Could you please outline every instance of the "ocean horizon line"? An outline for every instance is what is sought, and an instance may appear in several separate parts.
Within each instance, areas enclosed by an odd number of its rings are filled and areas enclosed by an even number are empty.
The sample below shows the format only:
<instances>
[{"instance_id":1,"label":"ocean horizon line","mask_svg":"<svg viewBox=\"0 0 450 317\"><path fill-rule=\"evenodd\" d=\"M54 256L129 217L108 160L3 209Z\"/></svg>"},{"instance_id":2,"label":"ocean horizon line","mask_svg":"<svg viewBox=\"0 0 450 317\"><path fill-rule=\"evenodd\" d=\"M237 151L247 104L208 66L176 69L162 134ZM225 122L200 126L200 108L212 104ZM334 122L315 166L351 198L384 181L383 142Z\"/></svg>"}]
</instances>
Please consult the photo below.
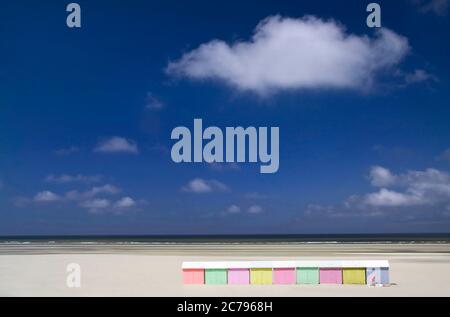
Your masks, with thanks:
<instances>
[{"instance_id":1,"label":"ocean horizon line","mask_svg":"<svg viewBox=\"0 0 450 317\"><path fill-rule=\"evenodd\" d=\"M403 243L450 243L450 233L373 233L371 234L234 234L212 235L204 234L188 235L184 234L172 235L67 235L8 235L0 236L0 243L46 242L91 243L114 243L191 243L297 243Z\"/></svg>"}]
</instances>

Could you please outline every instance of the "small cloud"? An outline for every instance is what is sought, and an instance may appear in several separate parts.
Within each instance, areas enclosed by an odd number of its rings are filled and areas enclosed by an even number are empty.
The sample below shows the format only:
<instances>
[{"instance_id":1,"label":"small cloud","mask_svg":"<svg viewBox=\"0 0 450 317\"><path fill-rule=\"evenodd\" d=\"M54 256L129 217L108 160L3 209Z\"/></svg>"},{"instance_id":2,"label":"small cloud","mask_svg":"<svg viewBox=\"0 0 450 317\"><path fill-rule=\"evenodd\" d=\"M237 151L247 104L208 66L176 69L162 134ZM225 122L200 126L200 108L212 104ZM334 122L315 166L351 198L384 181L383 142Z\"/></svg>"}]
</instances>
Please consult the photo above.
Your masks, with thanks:
<instances>
[{"instance_id":1,"label":"small cloud","mask_svg":"<svg viewBox=\"0 0 450 317\"><path fill-rule=\"evenodd\" d=\"M235 205L232 205L227 208L227 212L233 214L240 213L241 209L239 206Z\"/></svg>"},{"instance_id":2,"label":"small cloud","mask_svg":"<svg viewBox=\"0 0 450 317\"><path fill-rule=\"evenodd\" d=\"M228 191L229 189L226 185L216 180L206 180L199 178L197 178L192 180L187 184L180 189L185 192L197 193L201 193L220 192Z\"/></svg>"},{"instance_id":3,"label":"small cloud","mask_svg":"<svg viewBox=\"0 0 450 317\"><path fill-rule=\"evenodd\" d=\"M145 109L150 110L160 110L164 108L164 104L157 98L151 93L149 93L151 92L147 93Z\"/></svg>"},{"instance_id":4,"label":"small cloud","mask_svg":"<svg viewBox=\"0 0 450 317\"><path fill-rule=\"evenodd\" d=\"M416 69L412 72L405 72L400 70L396 71L395 75L399 78L401 78L403 82L399 85L402 87L406 87L407 86L425 82L437 82L439 81L437 77L423 69Z\"/></svg>"},{"instance_id":5,"label":"small cloud","mask_svg":"<svg viewBox=\"0 0 450 317\"><path fill-rule=\"evenodd\" d=\"M416 69L413 73L409 73L405 74L405 82L408 84L412 84L426 81L430 80L434 80L437 81L437 78L433 75L422 69Z\"/></svg>"},{"instance_id":6,"label":"small cloud","mask_svg":"<svg viewBox=\"0 0 450 317\"><path fill-rule=\"evenodd\" d=\"M51 202L60 201L61 199L61 197L54 193L46 190L47 191L42 191L36 194L33 199L36 202Z\"/></svg>"},{"instance_id":7,"label":"small cloud","mask_svg":"<svg viewBox=\"0 0 450 317\"><path fill-rule=\"evenodd\" d=\"M135 141L121 137L115 136L101 142L95 147L94 152L107 153L124 153L137 154L139 153L137 145Z\"/></svg>"},{"instance_id":8,"label":"small cloud","mask_svg":"<svg viewBox=\"0 0 450 317\"><path fill-rule=\"evenodd\" d=\"M77 200L83 200L92 198L98 195L113 195L117 194L121 192L120 188L110 184L106 184L102 186L95 186L90 189L86 191L80 192L77 190L73 190L69 191L65 194L65 198L72 201Z\"/></svg>"},{"instance_id":9,"label":"small cloud","mask_svg":"<svg viewBox=\"0 0 450 317\"><path fill-rule=\"evenodd\" d=\"M253 214L258 214L263 212L263 208L261 206L257 205L253 205L249 207L248 212L248 213Z\"/></svg>"},{"instance_id":10,"label":"small cloud","mask_svg":"<svg viewBox=\"0 0 450 317\"><path fill-rule=\"evenodd\" d=\"M49 174L45 179L46 182L63 184L68 183L93 183L101 181L102 177L101 175L80 175L82 174L73 175L65 174L59 175Z\"/></svg>"},{"instance_id":11,"label":"small cloud","mask_svg":"<svg viewBox=\"0 0 450 317\"><path fill-rule=\"evenodd\" d=\"M121 190L121 189L113 185L107 184L106 185L93 187L89 192L90 194L94 196L98 194L116 194L120 192Z\"/></svg>"},{"instance_id":12,"label":"small cloud","mask_svg":"<svg viewBox=\"0 0 450 317\"><path fill-rule=\"evenodd\" d=\"M443 16L447 15L450 3L450 1L448 0L414 0L413 2L415 3L421 13L433 13L439 16Z\"/></svg>"},{"instance_id":13,"label":"small cloud","mask_svg":"<svg viewBox=\"0 0 450 317\"><path fill-rule=\"evenodd\" d=\"M136 206L136 201L130 197L123 197L114 204L114 207L117 208L123 209L130 208Z\"/></svg>"},{"instance_id":14,"label":"small cloud","mask_svg":"<svg viewBox=\"0 0 450 317\"><path fill-rule=\"evenodd\" d=\"M363 202L366 205L376 207L391 207L410 206L423 205L426 201L421 196L412 194L398 192L384 188L382 188L377 192L368 194L364 197Z\"/></svg>"},{"instance_id":15,"label":"small cloud","mask_svg":"<svg viewBox=\"0 0 450 317\"><path fill-rule=\"evenodd\" d=\"M59 149L54 151L55 154L59 156L66 156L80 151L80 149L79 148L75 146L70 146L72 147Z\"/></svg>"},{"instance_id":16,"label":"small cloud","mask_svg":"<svg viewBox=\"0 0 450 317\"><path fill-rule=\"evenodd\" d=\"M89 212L94 213L99 213L103 211L111 205L110 201L107 199L91 199L93 200L88 200L81 203L80 206L89 210Z\"/></svg>"}]
</instances>

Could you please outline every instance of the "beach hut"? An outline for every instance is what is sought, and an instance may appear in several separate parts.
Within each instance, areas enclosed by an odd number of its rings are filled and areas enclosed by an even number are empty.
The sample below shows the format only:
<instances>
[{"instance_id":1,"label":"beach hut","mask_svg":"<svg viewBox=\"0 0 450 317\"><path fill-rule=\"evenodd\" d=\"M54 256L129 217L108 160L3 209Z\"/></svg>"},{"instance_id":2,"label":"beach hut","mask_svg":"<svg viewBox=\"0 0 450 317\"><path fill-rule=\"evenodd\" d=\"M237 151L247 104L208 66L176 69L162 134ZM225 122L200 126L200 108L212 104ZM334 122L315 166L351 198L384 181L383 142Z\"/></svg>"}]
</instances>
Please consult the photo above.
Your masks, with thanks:
<instances>
[{"instance_id":1,"label":"beach hut","mask_svg":"<svg viewBox=\"0 0 450 317\"><path fill-rule=\"evenodd\" d=\"M322 284L342 284L342 269L337 267L335 268L320 268L319 271L319 283Z\"/></svg>"},{"instance_id":2,"label":"beach hut","mask_svg":"<svg viewBox=\"0 0 450 317\"><path fill-rule=\"evenodd\" d=\"M372 261L365 261L366 273L366 283L369 285L387 285L390 283L389 276L389 262L385 260L376 260Z\"/></svg>"},{"instance_id":3,"label":"beach hut","mask_svg":"<svg viewBox=\"0 0 450 317\"><path fill-rule=\"evenodd\" d=\"M204 284L204 269L183 269L183 283L186 284Z\"/></svg>"},{"instance_id":4,"label":"beach hut","mask_svg":"<svg viewBox=\"0 0 450 317\"><path fill-rule=\"evenodd\" d=\"M205 284L214 285L222 285L227 284L227 270L225 269L205 269Z\"/></svg>"},{"instance_id":5,"label":"beach hut","mask_svg":"<svg viewBox=\"0 0 450 317\"><path fill-rule=\"evenodd\" d=\"M376 284L388 285L389 283L389 268L387 267L367 267L366 270L366 277L367 275L366 281L368 285L378 285Z\"/></svg>"},{"instance_id":6,"label":"beach hut","mask_svg":"<svg viewBox=\"0 0 450 317\"><path fill-rule=\"evenodd\" d=\"M342 273L342 280L343 284L366 284L366 269L364 268L343 268Z\"/></svg>"},{"instance_id":7,"label":"beach hut","mask_svg":"<svg viewBox=\"0 0 450 317\"><path fill-rule=\"evenodd\" d=\"M249 284L250 282L250 272L248 268L234 268L228 270L228 284L233 285L242 285Z\"/></svg>"},{"instance_id":8,"label":"beach hut","mask_svg":"<svg viewBox=\"0 0 450 317\"><path fill-rule=\"evenodd\" d=\"M251 284L258 285L267 285L272 284L272 268L251 268L250 273L250 278Z\"/></svg>"},{"instance_id":9,"label":"beach hut","mask_svg":"<svg viewBox=\"0 0 450 317\"><path fill-rule=\"evenodd\" d=\"M296 275L295 268L274 268L273 271L273 283L276 284L295 284L296 282Z\"/></svg>"},{"instance_id":10,"label":"beach hut","mask_svg":"<svg viewBox=\"0 0 450 317\"><path fill-rule=\"evenodd\" d=\"M297 284L319 284L319 268L317 267L297 267L296 275L297 279Z\"/></svg>"}]
</instances>

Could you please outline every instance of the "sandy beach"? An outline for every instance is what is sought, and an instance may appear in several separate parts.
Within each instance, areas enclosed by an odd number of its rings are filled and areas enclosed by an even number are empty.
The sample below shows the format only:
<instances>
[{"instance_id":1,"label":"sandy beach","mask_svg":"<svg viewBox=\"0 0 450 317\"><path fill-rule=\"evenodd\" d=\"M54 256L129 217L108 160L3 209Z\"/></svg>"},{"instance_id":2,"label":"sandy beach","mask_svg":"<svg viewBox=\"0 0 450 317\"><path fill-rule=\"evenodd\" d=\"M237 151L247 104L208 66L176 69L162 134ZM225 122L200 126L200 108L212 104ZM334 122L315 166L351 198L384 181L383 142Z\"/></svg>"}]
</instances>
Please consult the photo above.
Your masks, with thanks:
<instances>
[{"instance_id":1,"label":"sandy beach","mask_svg":"<svg viewBox=\"0 0 450 317\"><path fill-rule=\"evenodd\" d=\"M88 244L77 243L59 244L36 243L30 244L11 243L0 245L0 296L215 296L219 297L238 296L450 296L450 244L265 244L183 244L167 245L143 244L129 245L92 243ZM182 285L181 265L183 261L263 260L310 260L385 259L390 261L391 269L390 276L392 285L388 287L376 288L363 285L281 285L259 286L252 285L238 286ZM67 273L66 268L69 263L78 263L81 268L81 288L69 288L66 284Z\"/></svg>"}]
</instances>

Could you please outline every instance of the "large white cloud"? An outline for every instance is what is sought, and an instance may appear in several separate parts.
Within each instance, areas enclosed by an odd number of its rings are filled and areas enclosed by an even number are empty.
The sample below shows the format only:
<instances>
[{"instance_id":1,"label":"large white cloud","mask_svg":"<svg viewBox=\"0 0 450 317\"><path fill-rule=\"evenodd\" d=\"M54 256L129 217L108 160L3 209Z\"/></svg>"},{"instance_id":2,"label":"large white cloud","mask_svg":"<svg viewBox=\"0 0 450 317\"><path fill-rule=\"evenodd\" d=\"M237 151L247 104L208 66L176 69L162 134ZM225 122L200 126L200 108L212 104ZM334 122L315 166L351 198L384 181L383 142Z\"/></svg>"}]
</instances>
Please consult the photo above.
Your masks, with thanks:
<instances>
[{"instance_id":1,"label":"large white cloud","mask_svg":"<svg viewBox=\"0 0 450 317\"><path fill-rule=\"evenodd\" d=\"M251 39L230 44L220 40L212 40L185 54L178 60L169 63L166 69L167 73L201 80L212 79L224 82L244 91L250 91L262 94L288 89L328 88L363 89L370 86L378 72L397 64L402 60L409 50L408 39L386 28L379 30L374 37L361 36L348 33L344 26L332 20L326 21L311 15L301 18L284 18L280 16L271 16L261 21L257 26Z\"/></svg>"}]
</instances>

